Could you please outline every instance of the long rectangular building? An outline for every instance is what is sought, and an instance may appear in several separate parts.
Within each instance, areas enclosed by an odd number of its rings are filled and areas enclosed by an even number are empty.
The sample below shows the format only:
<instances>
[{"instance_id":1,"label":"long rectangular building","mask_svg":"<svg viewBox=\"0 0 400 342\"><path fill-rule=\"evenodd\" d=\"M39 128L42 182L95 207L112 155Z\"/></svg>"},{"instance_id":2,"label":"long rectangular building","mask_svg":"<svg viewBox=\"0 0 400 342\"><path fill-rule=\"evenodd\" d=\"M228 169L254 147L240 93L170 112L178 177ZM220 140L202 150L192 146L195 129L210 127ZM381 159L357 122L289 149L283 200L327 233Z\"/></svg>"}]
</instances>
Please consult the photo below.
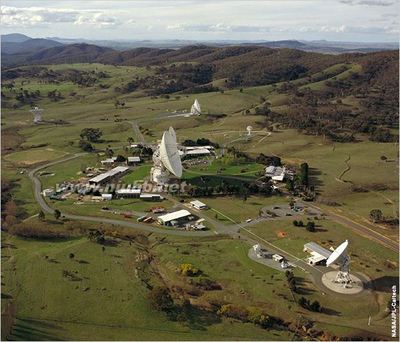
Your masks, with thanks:
<instances>
[{"instance_id":1,"label":"long rectangular building","mask_svg":"<svg viewBox=\"0 0 400 342\"><path fill-rule=\"evenodd\" d=\"M96 185L103 184L115 178L116 177L120 176L130 169L127 167L122 166L118 166L108 171L98 175L90 179L89 180L89 184Z\"/></svg>"},{"instance_id":2,"label":"long rectangular building","mask_svg":"<svg viewBox=\"0 0 400 342\"><path fill-rule=\"evenodd\" d=\"M174 212L159 216L158 218L158 222L163 225L166 225L173 226L177 223L183 220L183 219L187 221L195 217L187 210L183 209Z\"/></svg>"}]
</instances>

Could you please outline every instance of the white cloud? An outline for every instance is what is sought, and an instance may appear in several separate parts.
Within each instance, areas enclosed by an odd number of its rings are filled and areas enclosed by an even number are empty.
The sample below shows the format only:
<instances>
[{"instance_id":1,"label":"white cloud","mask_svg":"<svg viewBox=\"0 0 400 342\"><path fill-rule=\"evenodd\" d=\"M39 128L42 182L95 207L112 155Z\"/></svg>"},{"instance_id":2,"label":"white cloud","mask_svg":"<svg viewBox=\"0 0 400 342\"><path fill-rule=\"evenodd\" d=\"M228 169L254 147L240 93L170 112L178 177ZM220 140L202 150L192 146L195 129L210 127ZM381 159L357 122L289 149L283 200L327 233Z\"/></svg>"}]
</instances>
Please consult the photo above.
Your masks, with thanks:
<instances>
[{"instance_id":1,"label":"white cloud","mask_svg":"<svg viewBox=\"0 0 400 342\"><path fill-rule=\"evenodd\" d=\"M357 5L376 6L381 6L386 7L395 4L395 1L387 0L342 0L339 2L346 4L353 5Z\"/></svg>"},{"instance_id":2,"label":"white cloud","mask_svg":"<svg viewBox=\"0 0 400 342\"><path fill-rule=\"evenodd\" d=\"M91 25L97 27L112 27L118 25L119 21L114 17L109 16L101 12L93 10L79 10L59 8L29 7L30 8L21 7L1 6L1 22L4 26L17 28L24 27L44 26L56 23L72 23L76 25Z\"/></svg>"},{"instance_id":3,"label":"white cloud","mask_svg":"<svg viewBox=\"0 0 400 342\"><path fill-rule=\"evenodd\" d=\"M89 25L100 28L111 28L119 25L121 23L120 22L116 17L108 16L102 13L90 13L86 14L78 15L75 21L74 22L75 25Z\"/></svg>"},{"instance_id":4,"label":"white cloud","mask_svg":"<svg viewBox=\"0 0 400 342\"><path fill-rule=\"evenodd\" d=\"M195 25L187 24L172 24L167 26L167 30L185 31L202 32L269 32L272 28L265 26L239 25L230 25L223 23L218 23L216 24L193 24Z\"/></svg>"}]
</instances>

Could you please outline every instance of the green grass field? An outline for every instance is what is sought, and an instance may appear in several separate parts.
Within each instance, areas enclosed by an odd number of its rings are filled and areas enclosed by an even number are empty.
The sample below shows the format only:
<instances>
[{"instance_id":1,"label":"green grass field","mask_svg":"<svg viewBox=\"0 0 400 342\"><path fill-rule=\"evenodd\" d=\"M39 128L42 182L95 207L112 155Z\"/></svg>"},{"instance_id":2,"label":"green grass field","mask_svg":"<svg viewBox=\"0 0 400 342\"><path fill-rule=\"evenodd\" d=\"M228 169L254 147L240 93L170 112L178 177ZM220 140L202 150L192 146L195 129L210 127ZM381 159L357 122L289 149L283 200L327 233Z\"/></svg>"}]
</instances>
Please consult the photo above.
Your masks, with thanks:
<instances>
[{"instance_id":1,"label":"green grass field","mask_svg":"<svg viewBox=\"0 0 400 342\"><path fill-rule=\"evenodd\" d=\"M263 330L252 325L226 321L201 323L194 329L184 323L169 321L165 315L152 309L147 300L148 291L135 276L136 255L139 250L137 246L122 242L116 247L107 247L103 252L100 246L84 238L57 242L43 242L11 238L3 235L3 241L8 243L9 248L4 249L4 257L9 260L3 262L3 273L7 279L2 291L14 299L18 308L18 317L12 339L76 339L144 340L148 339L159 340L181 339L190 340L217 340L269 339L274 338L289 339L290 335L286 331ZM63 271L73 272L80 280L72 281L62 276ZM243 252L232 252L232 263L236 258L243 259ZM160 261L164 262L166 257L160 246ZM257 291L264 291L261 280ZM264 276L270 275L270 271L264 269ZM18 270L17 275L11 277L14 269ZM69 258L70 252L75 255L74 259ZM11 248L13 258L8 258Z\"/></svg>"},{"instance_id":2,"label":"green grass field","mask_svg":"<svg viewBox=\"0 0 400 342\"><path fill-rule=\"evenodd\" d=\"M3 289L2 305L12 300L16 305L16 324L11 339L20 340L38 339L101 340L291 340L294 335L284 330L265 330L232 320L211 321L203 320L196 326L181 322L173 322L151 308L147 299L147 290L135 275L137 253L146 247L154 256L158 271L149 275L155 284L163 282L173 286L186 286L187 282L175 270L182 262L190 262L222 285L222 291L207 291L197 298L191 298L195 304L203 304L213 298L248 306L260 306L273 315L292 321L300 315L315 320L315 327L341 335L361 335L371 331L386 337L390 323L383 313L390 293L381 288L371 296L355 298L349 306L348 301L323 295L302 271L296 270L296 276L301 278L304 294L310 300L319 300L332 314L314 314L301 309L293 302L283 274L250 260L246 254L250 246L247 242L216 237L193 239L167 236L162 242L155 233L149 236L150 244L143 246L122 241L115 247L109 247L103 252L100 246L81 237L56 241L44 241L20 239L3 233L2 272ZM124 154L129 136L137 141L131 121L148 130L144 137L147 143L155 143L161 139L162 132L170 126L176 128L178 140L207 138L226 147L233 147L254 157L260 153L279 156L284 163L296 165L306 161L310 167L311 183L316 187L323 210L333 210L360 222L367 220L371 209L381 209L385 216L396 216L398 207L398 160L396 144L371 142L361 135L356 143L333 143L319 136L306 135L291 129L274 128L270 136L260 123L264 118L254 115L254 108L262 103L261 96L271 103L272 111L281 112L289 106L292 97L287 93L281 94L276 90L282 83L264 86L197 94L172 94L170 99L149 97L142 91L122 95L114 90L135 78L154 74L153 69L95 64L49 65L53 70L104 71L109 77L99 80L107 88L103 89L98 85L86 88L67 82L56 84L41 83L36 79L15 79L16 87L31 91L40 90L46 97L37 103L43 110L44 124L34 126L28 104L17 109L3 108L2 125L7 131L7 149L2 158L2 178L16 182L11 192L23 220L38 213L39 208L33 197L31 180L21 170L80 151L79 144L81 130L86 127L100 128L103 132L102 141L94 144L97 149L112 148L116 154ZM307 256L301 251L305 242L314 241L328 247L349 239L351 243L352 269L365 274L383 284L398 280L398 272L386 266L386 261L397 262L399 256L379 245L327 220L318 221L319 231L314 234L293 226L290 219L260 223L249 229L265 239L301 258ZM184 170L183 179L198 185L218 185L222 180L234 183L254 181L265 166L256 163L234 164L218 158L208 166L192 166ZM285 203L289 201L284 197L251 196L245 201L237 197L198 198L211 207L204 215L227 225L232 225L220 212L238 222L257 217L261 207ZM158 203L170 209L174 203L168 200L160 203L125 200L97 203L73 204L73 199L51 204L65 213L85 214L123 219L118 215L101 212L103 206L121 210L145 211ZM92 153L42 170L55 175L40 177L43 188L53 187L60 182L80 179L84 166L99 166L102 156ZM296 85L317 90L327 87L326 81L345 80L360 69L359 65L338 64L310 77L292 81ZM151 164L147 163L136 167L120 181L132 184L149 176ZM200 102L205 114L199 117L169 117L175 111L189 109L196 97ZM46 94L54 89L61 91L63 98L58 102L49 101ZM352 110L359 106L359 99L350 96L342 100ZM71 281L62 276L63 271L74 272L81 280ZM254 126L254 135L248 140L242 139L248 125ZM398 240L397 229L381 229L384 233ZM115 99L125 101L125 108L114 108ZM278 231L285 231L289 237L281 239L277 236ZM50 120L65 120L68 124L54 125ZM224 118L214 118L206 114L225 114ZM371 326L367 327L368 314L373 317ZM328 201L337 203L336 208L325 205ZM345 160L349 158L349 170L342 174L346 167ZM251 109L250 115L242 115L246 109ZM85 229L89 224L76 222ZM68 258L70 252L76 254L74 259ZM355 192L354 188L362 188L364 192ZM116 231L127 231L120 227L114 227ZM387 157L386 163L380 159L383 155Z\"/></svg>"}]
</instances>

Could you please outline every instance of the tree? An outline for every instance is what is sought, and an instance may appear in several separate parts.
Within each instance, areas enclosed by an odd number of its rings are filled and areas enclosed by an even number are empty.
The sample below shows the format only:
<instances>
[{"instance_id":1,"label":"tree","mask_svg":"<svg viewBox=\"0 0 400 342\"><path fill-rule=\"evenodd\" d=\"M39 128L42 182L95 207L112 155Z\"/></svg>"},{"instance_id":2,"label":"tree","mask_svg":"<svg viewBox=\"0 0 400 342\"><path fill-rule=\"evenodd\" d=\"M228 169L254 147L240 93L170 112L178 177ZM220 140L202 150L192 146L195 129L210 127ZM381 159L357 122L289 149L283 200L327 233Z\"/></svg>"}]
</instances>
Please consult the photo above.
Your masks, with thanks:
<instances>
[{"instance_id":1,"label":"tree","mask_svg":"<svg viewBox=\"0 0 400 342\"><path fill-rule=\"evenodd\" d=\"M106 156L110 158L114 155L114 152L111 148L107 147L105 151Z\"/></svg>"},{"instance_id":2,"label":"tree","mask_svg":"<svg viewBox=\"0 0 400 342\"><path fill-rule=\"evenodd\" d=\"M75 257L74 253L69 253L69 258L72 259Z\"/></svg>"},{"instance_id":3,"label":"tree","mask_svg":"<svg viewBox=\"0 0 400 342\"><path fill-rule=\"evenodd\" d=\"M160 286L155 286L150 292L148 296L150 303L156 310L163 311L168 311L172 309L174 305L173 299L172 298L169 292L168 288Z\"/></svg>"},{"instance_id":4,"label":"tree","mask_svg":"<svg viewBox=\"0 0 400 342\"><path fill-rule=\"evenodd\" d=\"M315 222L311 221L307 222L306 226L306 230L311 232L315 232Z\"/></svg>"},{"instance_id":5,"label":"tree","mask_svg":"<svg viewBox=\"0 0 400 342\"><path fill-rule=\"evenodd\" d=\"M299 224L297 220L295 220L291 223L293 223L293 225L297 227L298 225L299 227Z\"/></svg>"},{"instance_id":6,"label":"tree","mask_svg":"<svg viewBox=\"0 0 400 342\"><path fill-rule=\"evenodd\" d=\"M82 139L82 140L79 141L79 146L83 151L87 152L91 152L95 149L94 148L88 141Z\"/></svg>"},{"instance_id":7,"label":"tree","mask_svg":"<svg viewBox=\"0 0 400 342\"><path fill-rule=\"evenodd\" d=\"M371 209L369 216L370 218L374 223L379 222L383 219L383 214L381 210L377 209L373 209L372 211Z\"/></svg>"},{"instance_id":8,"label":"tree","mask_svg":"<svg viewBox=\"0 0 400 342\"><path fill-rule=\"evenodd\" d=\"M307 186L308 186L309 182L309 168L307 163L302 163L300 167L301 168L300 173L300 180L302 185Z\"/></svg>"},{"instance_id":9,"label":"tree","mask_svg":"<svg viewBox=\"0 0 400 342\"><path fill-rule=\"evenodd\" d=\"M301 297L300 299L299 297L298 303L301 307L306 308L308 307L308 302L306 298L305 297Z\"/></svg>"},{"instance_id":10,"label":"tree","mask_svg":"<svg viewBox=\"0 0 400 342\"><path fill-rule=\"evenodd\" d=\"M61 217L61 213L60 210L56 209L55 208L54 215L55 219L57 220Z\"/></svg>"},{"instance_id":11,"label":"tree","mask_svg":"<svg viewBox=\"0 0 400 342\"><path fill-rule=\"evenodd\" d=\"M80 137L83 139L85 139L91 142L95 142L98 141L103 134L103 132L98 128L85 128L81 130Z\"/></svg>"},{"instance_id":12,"label":"tree","mask_svg":"<svg viewBox=\"0 0 400 342\"><path fill-rule=\"evenodd\" d=\"M303 221L299 220L301 221L298 221L298 225L299 227L303 227L304 225Z\"/></svg>"},{"instance_id":13,"label":"tree","mask_svg":"<svg viewBox=\"0 0 400 342\"><path fill-rule=\"evenodd\" d=\"M116 158L116 162L121 163L121 162L125 162L126 160L126 158L124 156L120 155L119 154Z\"/></svg>"},{"instance_id":14,"label":"tree","mask_svg":"<svg viewBox=\"0 0 400 342\"><path fill-rule=\"evenodd\" d=\"M383 155L380 157L381 160L386 162L387 161L387 157Z\"/></svg>"},{"instance_id":15,"label":"tree","mask_svg":"<svg viewBox=\"0 0 400 342\"><path fill-rule=\"evenodd\" d=\"M319 312L321 311L321 307L320 303L316 300L312 302L309 306L310 310L312 311Z\"/></svg>"},{"instance_id":16,"label":"tree","mask_svg":"<svg viewBox=\"0 0 400 342\"><path fill-rule=\"evenodd\" d=\"M43 210L39 211L38 217L40 221L44 221L45 219L45 215L43 211L41 211Z\"/></svg>"}]
</instances>

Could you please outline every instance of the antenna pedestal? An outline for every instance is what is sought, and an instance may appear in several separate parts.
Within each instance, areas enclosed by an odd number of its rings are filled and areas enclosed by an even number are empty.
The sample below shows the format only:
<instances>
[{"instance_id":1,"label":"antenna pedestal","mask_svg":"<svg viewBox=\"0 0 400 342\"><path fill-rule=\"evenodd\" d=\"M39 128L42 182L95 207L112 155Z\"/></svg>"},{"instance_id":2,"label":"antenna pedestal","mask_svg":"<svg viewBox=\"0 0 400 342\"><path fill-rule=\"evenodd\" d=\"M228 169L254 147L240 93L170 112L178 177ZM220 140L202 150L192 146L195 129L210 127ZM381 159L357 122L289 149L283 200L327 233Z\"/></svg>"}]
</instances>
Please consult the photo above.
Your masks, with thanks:
<instances>
[{"instance_id":1,"label":"antenna pedestal","mask_svg":"<svg viewBox=\"0 0 400 342\"><path fill-rule=\"evenodd\" d=\"M349 272L347 272L339 271L336 276L335 280L334 281L335 283L339 283L343 285L343 287L348 288L346 287L351 287L352 281Z\"/></svg>"}]
</instances>

